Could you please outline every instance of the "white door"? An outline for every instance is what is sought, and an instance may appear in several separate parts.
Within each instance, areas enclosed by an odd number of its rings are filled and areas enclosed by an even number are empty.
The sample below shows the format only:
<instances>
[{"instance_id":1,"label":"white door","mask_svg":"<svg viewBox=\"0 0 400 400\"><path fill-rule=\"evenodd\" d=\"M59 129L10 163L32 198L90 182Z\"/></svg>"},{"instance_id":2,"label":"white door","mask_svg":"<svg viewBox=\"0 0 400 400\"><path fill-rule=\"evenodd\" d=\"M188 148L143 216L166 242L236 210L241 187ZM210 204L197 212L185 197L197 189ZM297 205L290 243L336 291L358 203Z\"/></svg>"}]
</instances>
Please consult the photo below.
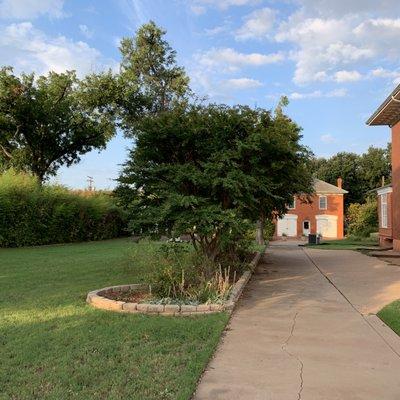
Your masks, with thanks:
<instances>
[{"instance_id":1,"label":"white door","mask_svg":"<svg viewBox=\"0 0 400 400\"><path fill-rule=\"evenodd\" d=\"M337 236L337 221L338 217L337 216L329 215L318 215L320 216L316 216L316 221L317 233L321 235L326 238L336 238Z\"/></svg>"},{"instance_id":2,"label":"white door","mask_svg":"<svg viewBox=\"0 0 400 400\"><path fill-rule=\"evenodd\" d=\"M296 237L297 235L297 215L294 215L288 214L278 219L277 224L277 235L280 236Z\"/></svg>"},{"instance_id":3,"label":"white door","mask_svg":"<svg viewBox=\"0 0 400 400\"><path fill-rule=\"evenodd\" d=\"M308 236L310 232L310 221L306 220L304 221L303 222L303 235Z\"/></svg>"}]
</instances>

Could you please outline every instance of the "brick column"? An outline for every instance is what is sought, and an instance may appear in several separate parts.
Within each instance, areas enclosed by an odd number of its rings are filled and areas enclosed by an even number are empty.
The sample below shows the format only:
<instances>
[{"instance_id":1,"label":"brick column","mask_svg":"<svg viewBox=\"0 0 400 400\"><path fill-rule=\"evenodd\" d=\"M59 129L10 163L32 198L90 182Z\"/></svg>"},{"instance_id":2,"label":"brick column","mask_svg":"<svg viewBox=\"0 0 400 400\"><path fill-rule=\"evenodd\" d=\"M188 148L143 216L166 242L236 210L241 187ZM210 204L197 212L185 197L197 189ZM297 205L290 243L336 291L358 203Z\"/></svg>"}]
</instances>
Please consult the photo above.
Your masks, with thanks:
<instances>
[{"instance_id":1,"label":"brick column","mask_svg":"<svg viewBox=\"0 0 400 400\"><path fill-rule=\"evenodd\" d=\"M392 196L392 212L393 246L394 250L400 251L400 121L394 126L392 128L392 185L393 189Z\"/></svg>"}]
</instances>

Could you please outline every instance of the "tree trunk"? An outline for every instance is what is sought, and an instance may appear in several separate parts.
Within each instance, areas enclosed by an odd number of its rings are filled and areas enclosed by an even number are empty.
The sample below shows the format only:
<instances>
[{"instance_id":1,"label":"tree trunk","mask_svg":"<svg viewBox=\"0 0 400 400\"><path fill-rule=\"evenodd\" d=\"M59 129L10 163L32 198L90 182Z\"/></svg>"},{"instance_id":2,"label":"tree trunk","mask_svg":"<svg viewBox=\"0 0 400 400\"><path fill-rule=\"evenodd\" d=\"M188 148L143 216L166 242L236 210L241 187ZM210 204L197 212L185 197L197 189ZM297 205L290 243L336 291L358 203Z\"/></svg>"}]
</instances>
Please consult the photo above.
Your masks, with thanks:
<instances>
[{"instance_id":1,"label":"tree trunk","mask_svg":"<svg viewBox=\"0 0 400 400\"><path fill-rule=\"evenodd\" d=\"M256 236L256 240L257 244L262 245L266 244L265 243L264 232L264 218L260 218L257 223Z\"/></svg>"}]
</instances>

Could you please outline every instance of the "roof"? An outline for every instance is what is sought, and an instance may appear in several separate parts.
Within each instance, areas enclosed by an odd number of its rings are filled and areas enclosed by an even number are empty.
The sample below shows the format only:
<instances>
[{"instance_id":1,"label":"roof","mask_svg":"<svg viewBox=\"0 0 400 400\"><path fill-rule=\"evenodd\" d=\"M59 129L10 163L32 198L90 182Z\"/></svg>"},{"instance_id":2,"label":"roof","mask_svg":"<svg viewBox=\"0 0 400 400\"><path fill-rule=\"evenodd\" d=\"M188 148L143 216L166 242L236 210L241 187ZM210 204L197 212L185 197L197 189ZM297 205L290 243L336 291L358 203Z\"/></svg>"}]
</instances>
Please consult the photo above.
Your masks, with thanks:
<instances>
[{"instance_id":1,"label":"roof","mask_svg":"<svg viewBox=\"0 0 400 400\"><path fill-rule=\"evenodd\" d=\"M317 194L345 194L349 192L336 186L328 183L324 181L318 179L314 179L314 189Z\"/></svg>"},{"instance_id":2,"label":"roof","mask_svg":"<svg viewBox=\"0 0 400 400\"><path fill-rule=\"evenodd\" d=\"M365 122L369 125L387 125L392 126L400 121L400 84L394 90L379 107L370 118Z\"/></svg>"},{"instance_id":3,"label":"roof","mask_svg":"<svg viewBox=\"0 0 400 400\"><path fill-rule=\"evenodd\" d=\"M381 190L392 188L392 183L389 184L375 188L368 191L367 193L377 192Z\"/></svg>"}]
</instances>

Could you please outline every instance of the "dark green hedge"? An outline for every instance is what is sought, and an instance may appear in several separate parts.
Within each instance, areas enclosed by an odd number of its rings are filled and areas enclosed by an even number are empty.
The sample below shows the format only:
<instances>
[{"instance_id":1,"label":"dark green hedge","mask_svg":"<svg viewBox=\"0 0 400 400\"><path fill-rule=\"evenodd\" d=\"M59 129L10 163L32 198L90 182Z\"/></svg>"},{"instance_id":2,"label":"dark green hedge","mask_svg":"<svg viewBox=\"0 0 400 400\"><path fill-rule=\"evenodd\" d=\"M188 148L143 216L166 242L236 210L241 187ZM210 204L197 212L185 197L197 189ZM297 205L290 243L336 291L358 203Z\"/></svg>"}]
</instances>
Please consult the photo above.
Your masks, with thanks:
<instances>
[{"instance_id":1,"label":"dark green hedge","mask_svg":"<svg viewBox=\"0 0 400 400\"><path fill-rule=\"evenodd\" d=\"M14 247L95 240L109 239L123 235L125 231L126 221L123 211L117 207L113 198L108 194L99 192L88 196L70 191L66 188L55 185L48 185L40 186L34 177L24 174L18 174L12 171L0 175L0 247Z\"/></svg>"}]
</instances>

